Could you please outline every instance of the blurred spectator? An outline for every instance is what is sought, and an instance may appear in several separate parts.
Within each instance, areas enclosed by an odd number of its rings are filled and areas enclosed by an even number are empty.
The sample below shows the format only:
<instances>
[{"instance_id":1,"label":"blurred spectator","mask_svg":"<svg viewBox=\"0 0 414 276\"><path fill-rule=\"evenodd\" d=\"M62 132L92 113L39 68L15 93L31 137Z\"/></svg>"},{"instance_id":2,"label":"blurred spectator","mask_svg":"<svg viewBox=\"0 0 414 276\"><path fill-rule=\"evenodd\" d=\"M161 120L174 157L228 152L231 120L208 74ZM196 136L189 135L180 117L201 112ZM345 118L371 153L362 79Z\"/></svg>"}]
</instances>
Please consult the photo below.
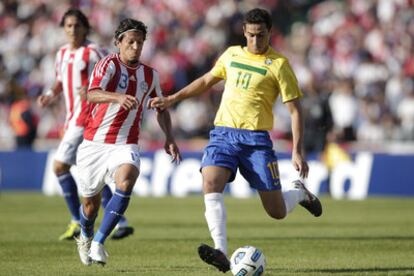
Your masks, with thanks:
<instances>
[{"instance_id":1,"label":"blurred spectator","mask_svg":"<svg viewBox=\"0 0 414 276\"><path fill-rule=\"evenodd\" d=\"M339 80L335 85L331 95L329 99L329 105L332 112L334 130L337 135L339 142L345 142L354 141L356 137L355 133L354 122L356 122L358 109L358 102L357 98L353 94L353 90L352 83L348 80Z\"/></svg>"},{"instance_id":2,"label":"blurred spectator","mask_svg":"<svg viewBox=\"0 0 414 276\"><path fill-rule=\"evenodd\" d=\"M0 104L5 105L4 112L9 110L8 101L2 92L9 76L18 72L23 75L17 80L28 92L35 87L50 87L53 79L53 54L64 41L64 35L57 26L62 14L70 6L80 7L88 14L95 34L91 39L110 48L113 26L121 19L127 17L138 18L148 25L151 36L143 49L142 60L160 72L163 91L173 93L207 71L214 63L218 54L229 45L245 43L241 30L237 29L244 11L256 6L268 8L274 16L273 20L274 26L271 40L274 48L286 54L297 74L300 85L306 94L307 82L312 79L315 93L323 95L327 92L332 95L325 98L331 107L335 131L339 131L342 141L373 142L373 137L367 135L367 126L375 128L377 134L374 141L380 143L391 140L414 141L410 129L410 114L411 93L407 87L414 76L414 2L410 0L352 0L336 1L332 0L282 1L257 0L253 1L220 0L152 0L148 1L138 0L117 1L97 0L72 1L34 0L9 0L0 2ZM44 115L50 124L39 126L39 138L51 137L51 133L58 133L64 119L56 107L56 112ZM282 139L290 136L289 122L284 109L276 108L277 129L272 132L272 137ZM143 132L149 131L144 136L149 139L163 136L152 125L156 122L149 117L143 123ZM220 99L212 97L214 101L208 104L207 112L213 114ZM177 124L178 129L186 129L187 120L180 120ZM0 125L8 124L2 115ZM192 133L186 133L183 138L192 138ZM369 113L377 114L379 118L373 118ZM11 136L3 133L0 138ZM315 110L303 110L309 114ZM347 93L338 92L345 89Z\"/></svg>"},{"instance_id":3,"label":"blurred spectator","mask_svg":"<svg viewBox=\"0 0 414 276\"><path fill-rule=\"evenodd\" d=\"M404 140L414 140L414 87L412 83L411 85L411 89L407 91L406 92L406 97L403 102L402 100L400 103L397 108L397 114L400 120L401 120L402 136Z\"/></svg>"},{"instance_id":4,"label":"blurred spectator","mask_svg":"<svg viewBox=\"0 0 414 276\"><path fill-rule=\"evenodd\" d=\"M32 104L31 100L27 97L26 92L23 88L18 85L13 78L8 84L7 88L11 94L11 104L9 118L10 124L15 136L15 144L18 149L31 149L35 139L36 135L38 120L32 109Z\"/></svg>"},{"instance_id":5,"label":"blurred spectator","mask_svg":"<svg viewBox=\"0 0 414 276\"><path fill-rule=\"evenodd\" d=\"M304 112L305 124L304 142L305 152L308 153L322 152L325 148L327 136L333 126L333 121L328 95L325 90L316 90L312 81L309 86L302 88L305 95L304 99L302 100L302 104Z\"/></svg>"}]
</instances>

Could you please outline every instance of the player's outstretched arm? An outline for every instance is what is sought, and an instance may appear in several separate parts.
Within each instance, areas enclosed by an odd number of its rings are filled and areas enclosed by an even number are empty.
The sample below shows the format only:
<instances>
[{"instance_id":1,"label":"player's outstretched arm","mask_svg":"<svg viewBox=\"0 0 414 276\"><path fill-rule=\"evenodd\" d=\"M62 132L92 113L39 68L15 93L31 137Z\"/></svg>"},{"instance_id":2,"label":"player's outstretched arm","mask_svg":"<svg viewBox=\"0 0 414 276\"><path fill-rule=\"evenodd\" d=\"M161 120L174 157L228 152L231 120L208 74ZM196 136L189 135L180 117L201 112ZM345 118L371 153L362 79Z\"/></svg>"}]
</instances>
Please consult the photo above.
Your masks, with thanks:
<instances>
[{"instance_id":1,"label":"player's outstretched arm","mask_svg":"<svg viewBox=\"0 0 414 276\"><path fill-rule=\"evenodd\" d=\"M162 98L160 97L155 97L149 100L148 104L148 108L155 108L163 110L182 100L202 94L204 92L223 79L214 76L209 72L201 77L195 80L185 87L173 95Z\"/></svg>"},{"instance_id":2,"label":"player's outstretched arm","mask_svg":"<svg viewBox=\"0 0 414 276\"><path fill-rule=\"evenodd\" d=\"M134 109L138 106L138 102L136 98L133 96L125 94L121 94L112 92L108 92L103 90L97 89L96 89L89 91L87 94L87 98L88 102L93 103L116 103L120 104L123 109L128 110Z\"/></svg>"},{"instance_id":3,"label":"player's outstretched arm","mask_svg":"<svg viewBox=\"0 0 414 276\"><path fill-rule=\"evenodd\" d=\"M291 116L292 138L293 147L292 150L292 163L294 167L299 173L300 177L305 178L308 176L309 168L304 156L303 147L303 137L304 127L302 111L300 101L298 98L293 100L286 103Z\"/></svg>"},{"instance_id":4,"label":"player's outstretched arm","mask_svg":"<svg viewBox=\"0 0 414 276\"><path fill-rule=\"evenodd\" d=\"M37 104L41 107L43 108L47 106L57 98L58 96L62 91L62 84L60 81L56 81L52 87L52 88L47 91L43 94L38 97L37 100Z\"/></svg>"},{"instance_id":5,"label":"player's outstretched arm","mask_svg":"<svg viewBox=\"0 0 414 276\"><path fill-rule=\"evenodd\" d=\"M178 147L175 142L175 140L172 134L171 120L169 112L166 110L157 110L157 120L160 126L166 137L166 142L165 140L164 148L167 153L172 156L172 162L178 163L182 160L180 152Z\"/></svg>"}]
</instances>

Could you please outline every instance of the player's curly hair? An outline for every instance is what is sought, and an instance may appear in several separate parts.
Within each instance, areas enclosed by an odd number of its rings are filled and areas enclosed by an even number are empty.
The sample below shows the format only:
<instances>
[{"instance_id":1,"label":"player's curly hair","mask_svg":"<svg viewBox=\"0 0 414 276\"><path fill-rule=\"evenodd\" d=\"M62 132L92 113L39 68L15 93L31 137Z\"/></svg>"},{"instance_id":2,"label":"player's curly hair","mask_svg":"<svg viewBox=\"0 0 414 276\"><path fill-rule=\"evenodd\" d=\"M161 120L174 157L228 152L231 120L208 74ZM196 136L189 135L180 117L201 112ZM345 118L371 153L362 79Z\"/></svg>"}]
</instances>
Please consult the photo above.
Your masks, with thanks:
<instances>
[{"instance_id":1,"label":"player's curly hair","mask_svg":"<svg viewBox=\"0 0 414 276\"><path fill-rule=\"evenodd\" d=\"M259 24L263 23L265 24L267 29L270 30L272 26L272 21L270 13L266 10L264 9L256 8L247 12L244 17L243 24L243 25L250 24Z\"/></svg>"},{"instance_id":2,"label":"player's curly hair","mask_svg":"<svg viewBox=\"0 0 414 276\"><path fill-rule=\"evenodd\" d=\"M143 22L129 18L128 18L121 21L115 32L114 39L115 37L115 43L121 41L124 33L128 31L133 30L141 31L145 40L146 39L147 31L147 27Z\"/></svg>"},{"instance_id":3,"label":"player's curly hair","mask_svg":"<svg viewBox=\"0 0 414 276\"><path fill-rule=\"evenodd\" d=\"M83 26L87 29L87 30L89 34L90 28L91 28L88 20L84 13L80 10L75 8L70 8L72 9L68 9L64 14L61 20L60 25L62 27L64 26L66 18L70 16L73 16L77 18Z\"/></svg>"}]
</instances>

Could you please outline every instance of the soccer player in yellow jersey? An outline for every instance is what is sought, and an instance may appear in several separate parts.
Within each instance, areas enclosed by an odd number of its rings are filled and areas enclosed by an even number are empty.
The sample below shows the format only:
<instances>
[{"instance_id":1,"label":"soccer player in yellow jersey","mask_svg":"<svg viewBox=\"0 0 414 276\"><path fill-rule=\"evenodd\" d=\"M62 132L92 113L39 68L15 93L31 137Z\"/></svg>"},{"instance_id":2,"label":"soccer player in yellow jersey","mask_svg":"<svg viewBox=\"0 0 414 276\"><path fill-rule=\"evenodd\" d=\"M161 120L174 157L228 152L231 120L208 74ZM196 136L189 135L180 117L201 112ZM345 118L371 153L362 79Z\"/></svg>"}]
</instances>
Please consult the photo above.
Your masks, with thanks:
<instances>
[{"instance_id":1,"label":"soccer player in yellow jersey","mask_svg":"<svg viewBox=\"0 0 414 276\"><path fill-rule=\"evenodd\" d=\"M251 187L258 191L264 208L269 216L276 219L282 219L299 203L315 216L322 215L322 206L317 197L308 191L301 181L295 181L295 188L282 193L277 160L268 131L272 129L273 123L272 108L279 94L290 112L293 138L292 163L302 179L308 176L308 166L303 153L303 121L300 100L302 94L298 86L296 78L286 58L272 49L269 44L271 28L271 15L265 10L256 8L246 13L243 23L243 30L247 43L247 47L235 46L229 47L221 56L210 71L175 94L164 98L155 98L150 101L149 107L163 109L183 99L201 94L220 81L225 79L225 87L220 105L214 123L215 127L210 133L210 141L205 150L201 166L205 207L205 216L214 244L214 248L203 243L197 250L202 260L224 272L228 271L230 267L227 256L226 211L223 199L223 192L227 183L233 181L238 168Z\"/></svg>"}]
</instances>

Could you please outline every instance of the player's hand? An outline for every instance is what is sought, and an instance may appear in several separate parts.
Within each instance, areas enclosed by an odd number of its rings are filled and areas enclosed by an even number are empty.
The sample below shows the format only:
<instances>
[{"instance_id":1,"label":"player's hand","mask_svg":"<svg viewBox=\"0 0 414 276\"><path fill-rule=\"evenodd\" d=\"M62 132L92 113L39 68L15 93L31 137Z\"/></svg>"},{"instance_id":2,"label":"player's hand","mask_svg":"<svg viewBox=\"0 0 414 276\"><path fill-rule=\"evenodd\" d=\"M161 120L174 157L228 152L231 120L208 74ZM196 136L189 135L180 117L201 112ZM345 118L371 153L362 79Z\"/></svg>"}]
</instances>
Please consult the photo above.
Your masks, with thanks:
<instances>
[{"instance_id":1,"label":"player's hand","mask_svg":"<svg viewBox=\"0 0 414 276\"><path fill-rule=\"evenodd\" d=\"M292 163L296 171L298 171L301 178L306 178L308 177L309 169L308 165L306 161L302 155L298 153L292 153Z\"/></svg>"},{"instance_id":2,"label":"player's hand","mask_svg":"<svg viewBox=\"0 0 414 276\"><path fill-rule=\"evenodd\" d=\"M40 107L44 108L46 106L50 104L52 97L53 96L45 95L40 95L37 99L37 103Z\"/></svg>"},{"instance_id":3,"label":"player's hand","mask_svg":"<svg viewBox=\"0 0 414 276\"><path fill-rule=\"evenodd\" d=\"M164 148L167 153L172 156L172 161L170 162L178 164L181 162L182 158L178 147L175 142L176 141L167 140L165 143Z\"/></svg>"},{"instance_id":4,"label":"player's hand","mask_svg":"<svg viewBox=\"0 0 414 276\"><path fill-rule=\"evenodd\" d=\"M128 111L134 109L136 109L138 105L138 101L134 96L123 94L118 94L117 93L118 97L117 99L122 108Z\"/></svg>"},{"instance_id":5,"label":"player's hand","mask_svg":"<svg viewBox=\"0 0 414 276\"><path fill-rule=\"evenodd\" d=\"M150 108L161 110L164 110L172 105L173 103L170 97L168 96L166 97L155 97L150 99L147 106L150 110Z\"/></svg>"}]
</instances>

